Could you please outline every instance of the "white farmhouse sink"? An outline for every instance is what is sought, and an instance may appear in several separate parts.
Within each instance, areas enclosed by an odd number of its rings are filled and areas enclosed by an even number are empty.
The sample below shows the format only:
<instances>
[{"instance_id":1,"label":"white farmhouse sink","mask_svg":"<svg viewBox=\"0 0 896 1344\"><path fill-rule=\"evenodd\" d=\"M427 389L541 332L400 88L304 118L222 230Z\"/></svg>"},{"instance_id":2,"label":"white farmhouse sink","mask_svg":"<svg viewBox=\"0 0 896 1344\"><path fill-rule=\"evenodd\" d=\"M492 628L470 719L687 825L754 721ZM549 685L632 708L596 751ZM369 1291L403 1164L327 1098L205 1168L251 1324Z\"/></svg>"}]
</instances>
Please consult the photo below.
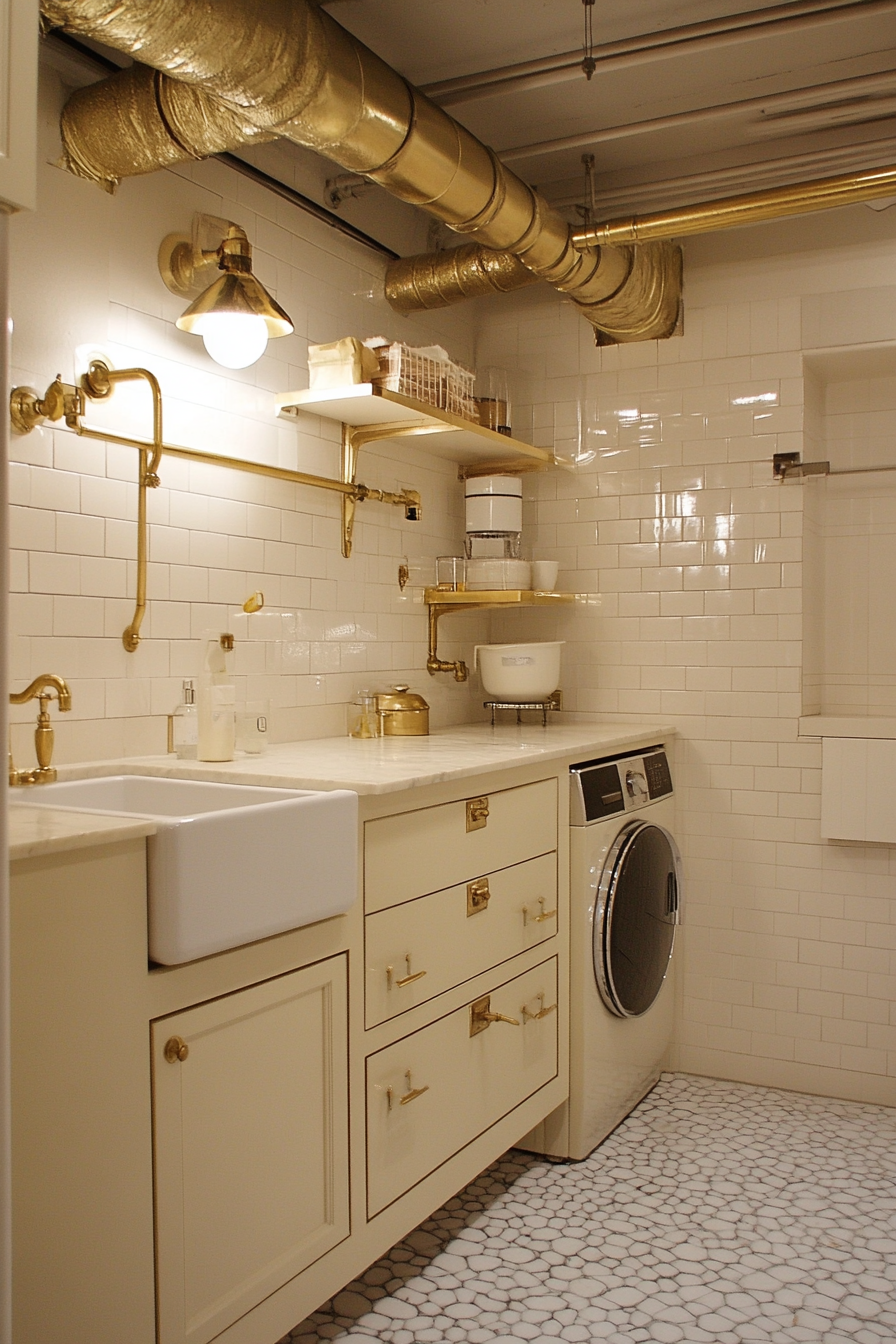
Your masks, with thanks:
<instances>
[{"instance_id":1,"label":"white farmhouse sink","mask_svg":"<svg viewBox=\"0 0 896 1344\"><path fill-rule=\"evenodd\" d=\"M173 966L343 913L357 895L357 794L343 790L320 792L224 784L157 777L122 775L43 785L20 800L30 805L151 818L157 825L156 834L148 838L149 951L152 961Z\"/></svg>"}]
</instances>

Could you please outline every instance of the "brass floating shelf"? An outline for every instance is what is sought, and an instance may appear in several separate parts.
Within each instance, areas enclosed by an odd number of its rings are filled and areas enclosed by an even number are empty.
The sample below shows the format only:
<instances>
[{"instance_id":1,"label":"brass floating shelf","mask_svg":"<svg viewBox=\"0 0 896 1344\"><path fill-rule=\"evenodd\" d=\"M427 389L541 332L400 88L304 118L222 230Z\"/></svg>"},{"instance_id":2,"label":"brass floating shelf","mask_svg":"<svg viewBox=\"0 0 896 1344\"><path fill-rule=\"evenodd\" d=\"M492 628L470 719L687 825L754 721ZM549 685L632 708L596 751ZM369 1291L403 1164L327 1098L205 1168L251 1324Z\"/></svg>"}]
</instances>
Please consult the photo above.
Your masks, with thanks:
<instances>
[{"instance_id":1,"label":"brass floating shelf","mask_svg":"<svg viewBox=\"0 0 896 1344\"><path fill-rule=\"evenodd\" d=\"M438 622L441 616L457 612L487 609L538 607L559 609L576 602L576 594L550 591L518 590L444 590L437 588L425 588L424 599L429 609L429 641L427 669L432 676L437 672L451 672L457 681L466 681L469 671L464 661L444 661L437 656Z\"/></svg>"},{"instance_id":2,"label":"brass floating shelf","mask_svg":"<svg viewBox=\"0 0 896 1344\"><path fill-rule=\"evenodd\" d=\"M432 587L424 589L424 599L427 604L443 605L453 609L510 606L531 606L560 607L574 603L576 594L551 591L517 590L462 590L447 591Z\"/></svg>"},{"instance_id":3,"label":"brass floating shelf","mask_svg":"<svg viewBox=\"0 0 896 1344\"><path fill-rule=\"evenodd\" d=\"M518 471L543 470L555 464L553 454L548 450L525 443L441 409L406 396L364 383L320 391L307 390L277 395L276 402L280 415L295 418L300 411L339 421L350 430L358 448L374 441L386 441L419 436L426 441L421 445L428 453L459 464L469 474L485 471Z\"/></svg>"}]
</instances>

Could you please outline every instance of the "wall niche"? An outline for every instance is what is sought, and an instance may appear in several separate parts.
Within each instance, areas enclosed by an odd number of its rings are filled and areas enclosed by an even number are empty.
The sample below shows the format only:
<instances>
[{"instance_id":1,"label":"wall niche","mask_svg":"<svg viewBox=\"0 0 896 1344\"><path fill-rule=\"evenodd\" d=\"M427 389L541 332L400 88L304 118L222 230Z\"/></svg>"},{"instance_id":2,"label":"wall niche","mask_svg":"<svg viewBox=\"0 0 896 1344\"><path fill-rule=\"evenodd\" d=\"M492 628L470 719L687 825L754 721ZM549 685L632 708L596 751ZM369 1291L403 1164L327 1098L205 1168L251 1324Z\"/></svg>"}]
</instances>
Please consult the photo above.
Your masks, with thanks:
<instances>
[{"instance_id":1,"label":"wall niche","mask_svg":"<svg viewBox=\"0 0 896 1344\"><path fill-rule=\"evenodd\" d=\"M803 714L868 718L873 716L896 717L896 473L895 469L851 475L808 478L804 486L804 613ZM833 471L896 466L896 343L807 352L804 356L805 404L803 461L828 460Z\"/></svg>"}]
</instances>

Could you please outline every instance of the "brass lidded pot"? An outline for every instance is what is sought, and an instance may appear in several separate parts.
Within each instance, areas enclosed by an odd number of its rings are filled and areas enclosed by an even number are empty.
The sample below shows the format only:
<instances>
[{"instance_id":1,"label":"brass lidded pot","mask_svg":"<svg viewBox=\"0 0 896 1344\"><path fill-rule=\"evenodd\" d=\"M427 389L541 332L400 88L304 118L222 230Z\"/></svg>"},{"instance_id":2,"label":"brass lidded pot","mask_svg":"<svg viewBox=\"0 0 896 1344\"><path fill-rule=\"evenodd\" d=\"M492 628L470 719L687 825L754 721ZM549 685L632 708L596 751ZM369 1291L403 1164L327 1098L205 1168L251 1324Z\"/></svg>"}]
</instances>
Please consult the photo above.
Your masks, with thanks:
<instances>
[{"instance_id":1,"label":"brass lidded pot","mask_svg":"<svg viewBox=\"0 0 896 1344\"><path fill-rule=\"evenodd\" d=\"M429 705L421 695L409 691L408 685L401 684L391 687L388 691L377 693L375 697L376 711L380 727L380 731L383 736L421 736L429 734Z\"/></svg>"}]
</instances>

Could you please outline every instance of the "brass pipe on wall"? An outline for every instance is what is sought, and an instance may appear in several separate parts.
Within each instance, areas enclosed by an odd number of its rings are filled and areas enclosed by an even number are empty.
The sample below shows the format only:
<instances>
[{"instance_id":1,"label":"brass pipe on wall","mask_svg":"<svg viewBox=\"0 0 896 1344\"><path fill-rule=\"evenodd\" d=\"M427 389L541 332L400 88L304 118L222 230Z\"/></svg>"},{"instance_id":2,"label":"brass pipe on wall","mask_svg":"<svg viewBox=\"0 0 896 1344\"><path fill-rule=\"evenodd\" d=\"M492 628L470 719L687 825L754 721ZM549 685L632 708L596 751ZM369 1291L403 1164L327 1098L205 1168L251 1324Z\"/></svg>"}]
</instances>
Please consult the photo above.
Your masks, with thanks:
<instances>
[{"instance_id":1,"label":"brass pipe on wall","mask_svg":"<svg viewBox=\"0 0 896 1344\"><path fill-rule=\"evenodd\" d=\"M78 436L137 449L139 456L137 538L137 587L134 617L121 635L126 651L136 652L147 603L148 533L147 489L160 486L158 468L163 454L197 463L219 466L340 494L343 504L343 556L351 555L351 536L355 505L366 500L403 507L407 520L418 521L422 515L421 497L418 491L406 488L397 493L367 486L354 480L358 452L364 443L399 433L414 433L415 426L379 426L372 429L348 429L352 451L348 459L343 452L343 477L339 480L164 443L162 425L162 395L159 383L150 371L140 368L113 370L101 361L93 361L77 387L56 378L42 398L32 387L16 386L10 394L10 417L14 431L24 435L48 420L64 420L67 429ZM83 425L86 398L102 400L110 397L116 384L139 379L147 381L153 397L153 440L146 441Z\"/></svg>"},{"instance_id":2,"label":"brass pipe on wall","mask_svg":"<svg viewBox=\"0 0 896 1344\"><path fill-rule=\"evenodd\" d=\"M63 139L70 166L82 174L110 186L118 178L235 147L269 131L323 154L349 171L365 174L401 199L418 206L494 251L512 253L523 266L570 297L593 324L616 339L645 339L670 335L678 317L680 270L668 247L637 257L629 247L581 253L572 246L569 224L535 191L500 163L494 152L423 95L309 0L218 0L215 6L174 0L130 0L126 6L103 0L43 0L44 19L75 35L94 39L134 56L158 72L155 77L127 70L74 93L63 114ZM628 300L616 312L600 306L628 289L648 300L645 316Z\"/></svg>"},{"instance_id":3,"label":"brass pipe on wall","mask_svg":"<svg viewBox=\"0 0 896 1344\"><path fill-rule=\"evenodd\" d=\"M789 186L778 187L644 215L607 221L572 233L574 246L584 251L596 246L625 243L641 243L722 230L788 216L830 209L896 194L896 167L886 167L829 177Z\"/></svg>"}]
</instances>

